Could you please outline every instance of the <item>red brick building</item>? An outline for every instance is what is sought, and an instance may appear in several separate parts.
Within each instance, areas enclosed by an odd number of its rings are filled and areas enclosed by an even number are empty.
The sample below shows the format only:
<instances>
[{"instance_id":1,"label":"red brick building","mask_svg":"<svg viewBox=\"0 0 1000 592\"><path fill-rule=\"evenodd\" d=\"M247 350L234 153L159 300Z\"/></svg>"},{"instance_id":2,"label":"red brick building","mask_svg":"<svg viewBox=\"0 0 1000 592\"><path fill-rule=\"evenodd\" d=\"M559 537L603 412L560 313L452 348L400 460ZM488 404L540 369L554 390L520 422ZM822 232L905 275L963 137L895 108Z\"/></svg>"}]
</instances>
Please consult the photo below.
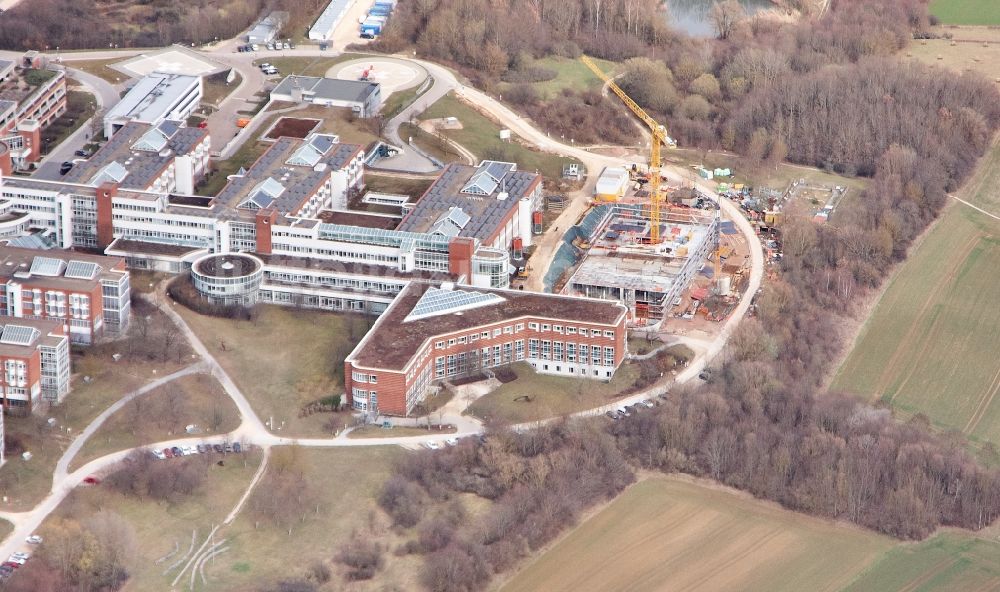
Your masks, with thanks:
<instances>
[{"instance_id":1,"label":"red brick building","mask_svg":"<svg viewBox=\"0 0 1000 592\"><path fill-rule=\"evenodd\" d=\"M471 374L484 369L522 362L530 364L536 372L609 381L627 354L626 320L628 311L623 305L610 301L509 290L489 290L444 284L440 288L415 282L401 292L345 361L345 391L353 409L390 415L408 415L434 382Z\"/></svg>"},{"instance_id":2,"label":"red brick building","mask_svg":"<svg viewBox=\"0 0 1000 592\"><path fill-rule=\"evenodd\" d=\"M0 313L13 317L32 319L59 319L72 343L91 344L105 333L118 334L126 330L130 315L130 290L129 275L124 258L102 256L55 250L47 251L10 247L0 247Z\"/></svg>"},{"instance_id":3,"label":"red brick building","mask_svg":"<svg viewBox=\"0 0 1000 592\"><path fill-rule=\"evenodd\" d=\"M57 320L28 319L0 316L0 400L5 411L13 410L23 413L29 413L37 408L42 401L57 403L69 392L70 371L69 339L62 323Z\"/></svg>"}]
</instances>

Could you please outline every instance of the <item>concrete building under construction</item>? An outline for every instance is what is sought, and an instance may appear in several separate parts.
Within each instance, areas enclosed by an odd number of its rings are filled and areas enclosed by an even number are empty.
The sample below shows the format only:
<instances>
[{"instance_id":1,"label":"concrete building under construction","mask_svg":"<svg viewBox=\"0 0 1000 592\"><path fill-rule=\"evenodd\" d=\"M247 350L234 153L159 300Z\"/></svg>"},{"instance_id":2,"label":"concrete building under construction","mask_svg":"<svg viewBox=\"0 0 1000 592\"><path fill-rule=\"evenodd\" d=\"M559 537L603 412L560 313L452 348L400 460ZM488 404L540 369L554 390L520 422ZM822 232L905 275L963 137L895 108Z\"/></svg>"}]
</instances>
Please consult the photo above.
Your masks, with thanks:
<instances>
[{"instance_id":1,"label":"concrete building under construction","mask_svg":"<svg viewBox=\"0 0 1000 592\"><path fill-rule=\"evenodd\" d=\"M577 234L576 244L585 251L582 258L561 293L620 301L628 307L635 323L640 325L655 324L666 317L672 305L686 289L718 244L719 223L718 210L705 210L693 208L670 208L661 213L660 243L650 244L649 204L622 204L595 205L576 228Z\"/></svg>"}]
</instances>

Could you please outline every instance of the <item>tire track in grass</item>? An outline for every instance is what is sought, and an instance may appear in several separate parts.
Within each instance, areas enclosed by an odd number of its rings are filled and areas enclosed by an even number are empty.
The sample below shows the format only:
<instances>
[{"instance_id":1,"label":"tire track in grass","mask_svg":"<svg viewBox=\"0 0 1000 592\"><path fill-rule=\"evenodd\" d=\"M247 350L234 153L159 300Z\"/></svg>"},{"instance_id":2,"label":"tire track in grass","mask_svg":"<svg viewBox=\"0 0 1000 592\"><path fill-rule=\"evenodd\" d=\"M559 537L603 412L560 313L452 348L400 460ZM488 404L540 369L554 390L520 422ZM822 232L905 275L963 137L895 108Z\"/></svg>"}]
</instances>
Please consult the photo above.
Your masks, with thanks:
<instances>
[{"instance_id":1,"label":"tire track in grass","mask_svg":"<svg viewBox=\"0 0 1000 592\"><path fill-rule=\"evenodd\" d=\"M909 351L909 344L913 342L916 333L920 327L927 311L938 298L944 287L950 285L958 270L956 266L939 282L924 301L905 335L899 340L900 346L896 349L882 372L870 398L872 404L882 397L892 379L896 374L896 368L900 362L905 352ZM961 248L959 261L964 261L981 238L980 232L971 236Z\"/></svg>"},{"instance_id":2,"label":"tire track in grass","mask_svg":"<svg viewBox=\"0 0 1000 592\"><path fill-rule=\"evenodd\" d=\"M743 561L753 553L759 551L768 543L783 534L783 530L779 528L775 528L771 533L747 546L746 549L731 556L722 562L711 566L711 572L677 589L678 591L695 590L700 590L710 580L731 567Z\"/></svg>"},{"instance_id":3,"label":"tire track in grass","mask_svg":"<svg viewBox=\"0 0 1000 592\"><path fill-rule=\"evenodd\" d=\"M942 572L955 564L956 560L952 558L946 558L933 565L930 569L897 590L897 592L914 592Z\"/></svg>"},{"instance_id":4,"label":"tire track in grass","mask_svg":"<svg viewBox=\"0 0 1000 592\"><path fill-rule=\"evenodd\" d=\"M1000 386L1000 368L998 368L984 396L977 405L975 410L963 430L964 433L969 434L976 428L982 419L990 405L994 399Z\"/></svg>"}]
</instances>

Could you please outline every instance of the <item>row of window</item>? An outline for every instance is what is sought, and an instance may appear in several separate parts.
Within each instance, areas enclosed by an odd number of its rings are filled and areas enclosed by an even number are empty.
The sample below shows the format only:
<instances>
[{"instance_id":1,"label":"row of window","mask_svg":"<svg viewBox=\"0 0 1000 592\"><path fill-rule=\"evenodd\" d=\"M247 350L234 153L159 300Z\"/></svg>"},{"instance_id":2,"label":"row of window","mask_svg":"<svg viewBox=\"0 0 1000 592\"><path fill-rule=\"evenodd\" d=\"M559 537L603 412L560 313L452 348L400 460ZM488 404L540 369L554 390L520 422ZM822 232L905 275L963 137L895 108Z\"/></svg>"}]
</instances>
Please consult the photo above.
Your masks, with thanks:
<instances>
[{"instance_id":1,"label":"row of window","mask_svg":"<svg viewBox=\"0 0 1000 592\"><path fill-rule=\"evenodd\" d=\"M356 371L352 371L352 381L360 383L369 383L373 384L377 383L377 375L358 372Z\"/></svg>"},{"instance_id":2,"label":"row of window","mask_svg":"<svg viewBox=\"0 0 1000 592\"><path fill-rule=\"evenodd\" d=\"M594 345L534 339L529 339L529 357L536 359L559 361L586 364L611 366L615 366L615 348L608 346L603 347Z\"/></svg>"},{"instance_id":3,"label":"row of window","mask_svg":"<svg viewBox=\"0 0 1000 592\"><path fill-rule=\"evenodd\" d=\"M446 340L440 340L435 343L435 349L444 349L447 347L451 347L457 344L464 344L474 342L480 339L487 339L499 337L504 334L508 335L520 332L524 330L524 323L517 323L517 324L480 332L460 336Z\"/></svg>"},{"instance_id":4,"label":"row of window","mask_svg":"<svg viewBox=\"0 0 1000 592\"><path fill-rule=\"evenodd\" d=\"M616 331L610 330L590 329L582 327L555 325L551 325L547 323L534 323L529 323L529 328L536 331L545 332L552 331L556 333L568 335L574 335L578 334L582 336L598 337L602 336L613 339Z\"/></svg>"}]
</instances>

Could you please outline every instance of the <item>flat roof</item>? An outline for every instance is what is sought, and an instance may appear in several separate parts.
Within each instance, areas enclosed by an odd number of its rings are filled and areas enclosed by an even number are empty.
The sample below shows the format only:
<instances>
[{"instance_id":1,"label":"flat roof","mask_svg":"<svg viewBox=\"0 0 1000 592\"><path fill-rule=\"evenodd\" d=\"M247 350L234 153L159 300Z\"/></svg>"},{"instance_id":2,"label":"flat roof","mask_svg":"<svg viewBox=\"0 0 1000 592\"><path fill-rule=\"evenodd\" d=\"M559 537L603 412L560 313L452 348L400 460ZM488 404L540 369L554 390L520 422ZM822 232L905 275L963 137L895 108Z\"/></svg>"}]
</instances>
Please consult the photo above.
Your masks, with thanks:
<instances>
[{"instance_id":1,"label":"flat roof","mask_svg":"<svg viewBox=\"0 0 1000 592\"><path fill-rule=\"evenodd\" d=\"M165 116L180 98L191 91L192 87L200 85L200 76L155 72L151 72L139 80L128 92L106 115L104 119L132 119L145 122L153 122Z\"/></svg>"},{"instance_id":2,"label":"flat roof","mask_svg":"<svg viewBox=\"0 0 1000 592\"><path fill-rule=\"evenodd\" d=\"M4 282L40 281L50 286L82 291L91 290L103 279L117 281L125 271L111 269L125 261L121 258L73 251L57 250L39 250L6 246L1 246L0 251L0 277ZM89 279L82 276L72 275L71 262L97 265L95 272ZM46 260L57 260L63 263L62 268L42 269ZM37 271L32 271L33 265Z\"/></svg>"},{"instance_id":3,"label":"flat roof","mask_svg":"<svg viewBox=\"0 0 1000 592\"><path fill-rule=\"evenodd\" d=\"M349 7L353 5L355 0L331 0L310 29L310 34L329 34L346 12Z\"/></svg>"},{"instance_id":4,"label":"flat roof","mask_svg":"<svg viewBox=\"0 0 1000 592\"><path fill-rule=\"evenodd\" d=\"M165 121L155 126L146 123L130 122L123 127L94 154L89 159L77 162L73 169L62 178L67 182L99 185L103 180L114 181L112 177L101 172L111 173L106 167L113 165L119 174L124 172L125 176L120 179L120 187L141 190L145 190L156 180L175 157L189 154L209 136L208 129L182 127L182 122Z\"/></svg>"},{"instance_id":5,"label":"flat roof","mask_svg":"<svg viewBox=\"0 0 1000 592\"><path fill-rule=\"evenodd\" d=\"M539 174L511 169L504 173L495 188L487 195L462 192L487 161L479 166L472 166L454 163L448 165L402 221L397 229L410 232L431 232L438 221L454 207L460 208L470 219L456 236L474 237L483 241L489 240L517 209L519 199L528 195L541 180ZM500 200L499 195L502 191L508 194L506 199Z\"/></svg>"},{"instance_id":6,"label":"flat roof","mask_svg":"<svg viewBox=\"0 0 1000 592\"><path fill-rule=\"evenodd\" d=\"M400 217L387 215L374 214L356 211L340 210L323 210L316 216L321 222L334 224L358 226L370 228L375 228L387 230L394 230L400 221Z\"/></svg>"},{"instance_id":7,"label":"flat roof","mask_svg":"<svg viewBox=\"0 0 1000 592\"><path fill-rule=\"evenodd\" d=\"M232 178L216 197L215 203L228 208L237 208L259 190L265 190L273 201L269 206L264 203L261 207L274 207L279 213L294 215L306 199L315 193L319 185L329 175L331 170L339 170L348 165L363 148L354 144L341 144L335 140L319 142L313 139L334 138L325 134L315 134L306 140L282 137L274 142L253 164L244 175ZM305 149L310 160L291 160L300 154L300 149ZM325 153L317 154L307 149L307 145L325 149ZM312 163L308 164L295 164L295 162Z\"/></svg>"},{"instance_id":8,"label":"flat roof","mask_svg":"<svg viewBox=\"0 0 1000 592\"><path fill-rule=\"evenodd\" d=\"M206 247L197 247L142 241L121 238L117 238L107 247L106 252L120 252L128 254L157 255L161 255L175 257L182 257L194 252L206 250Z\"/></svg>"},{"instance_id":9,"label":"flat roof","mask_svg":"<svg viewBox=\"0 0 1000 592\"><path fill-rule=\"evenodd\" d=\"M266 254L254 253L254 255L263 261L266 267L284 267L307 270L338 272L354 275L364 275L376 277L386 277L398 280L409 280L418 279L443 282L453 281L457 278L449 273L416 270L411 272L402 272L392 267L360 263L328 260L306 257L297 257L285 255Z\"/></svg>"},{"instance_id":10,"label":"flat roof","mask_svg":"<svg viewBox=\"0 0 1000 592\"><path fill-rule=\"evenodd\" d=\"M37 330L38 335L31 335L30 342L21 344L13 343L0 343L0 356L24 356L29 355L40 345L55 347L66 338L62 335L54 336L50 335L60 329L63 323L59 320L39 319L32 319L21 317L4 316L0 316L0 336L3 330L9 326L13 328L20 327L25 327Z\"/></svg>"},{"instance_id":11,"label":"flat roof","mask_svg":"<svg viewBox=\"0 0 1000 592\"><path fill-rule=\"evenodd\" d=\"M627 312L625 307L613 301L512 290L492 290L462 286L454 288L463 292L498 295L502 300L454 312L406 320L426 292L436 285L412 281L396 298L353 352L348 356L348 360L361 367L402 371L426 341L438 336L503 322L526 316L535 316L588 325L614 326Z\"/></svg>"},{"instance_id":12,"label":"flat roof","mask_svg":"<svg viewBox=\"0 0 1000 592\"><path fill-rule=\"evenodd\" d=\"M291 95L296 88L311 94L316 98L339 101L364 103L371 95L378 91L380 84L373 82L293 75L288 75L272 90L272 94Z\"/></svg>"}]
</instances>

